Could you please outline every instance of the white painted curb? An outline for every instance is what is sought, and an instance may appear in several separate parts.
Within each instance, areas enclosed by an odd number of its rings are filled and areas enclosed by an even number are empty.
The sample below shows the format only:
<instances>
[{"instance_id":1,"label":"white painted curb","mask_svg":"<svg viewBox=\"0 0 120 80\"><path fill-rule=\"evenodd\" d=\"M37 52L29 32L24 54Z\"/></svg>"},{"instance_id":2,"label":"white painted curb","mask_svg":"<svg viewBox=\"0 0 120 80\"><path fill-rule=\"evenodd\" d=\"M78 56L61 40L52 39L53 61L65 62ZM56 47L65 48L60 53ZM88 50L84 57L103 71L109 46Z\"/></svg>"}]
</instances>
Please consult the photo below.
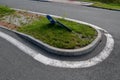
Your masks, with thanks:
<instances>
[{"instance_id":1,"label":"white painted curb","mask_svg":"<svg viewBox=\"0 0 120 80\"><path fill-rule=\"evenodd\" d=\"M2 32L0 32L0 37L1 37L8 41L14 45L27 54L31 56L36 60L46 65L54 66L55 67L70 68L84 68L93 66L101 62L107 58L110 54L113 49L114 45L114 40L112 36L105 30L94 25L84 22L76 20L73 21L79 22L83 22L82 23L94 26L96 29L99 29L105 32L104 35L106 36L107 40L106 44L103 50L96 56L90 59L82 61L63 61L55 59L50 58L41 54L42 53L39 53L34 50L30 48L24 44L20 42L8 35ZM28 11L30 12L40 14L47 15L45 14L36 12ZM15 10L19 10L21 9L17 9ZM55 16L58 17L60 16ZM68 17L67 19L69 19ZM74 19L70 19L72 20Z\"/></svg>"}]
</instances>

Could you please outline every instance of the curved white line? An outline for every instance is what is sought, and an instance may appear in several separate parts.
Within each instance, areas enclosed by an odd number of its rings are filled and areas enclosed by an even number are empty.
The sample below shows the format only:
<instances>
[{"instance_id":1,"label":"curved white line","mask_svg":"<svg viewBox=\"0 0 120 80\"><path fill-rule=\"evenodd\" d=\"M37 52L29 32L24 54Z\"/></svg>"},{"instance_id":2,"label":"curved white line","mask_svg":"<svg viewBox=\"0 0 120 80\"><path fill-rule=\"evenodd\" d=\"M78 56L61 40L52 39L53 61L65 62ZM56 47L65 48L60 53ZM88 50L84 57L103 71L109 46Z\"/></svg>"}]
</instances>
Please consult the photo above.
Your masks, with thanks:
<instances>
[{"instance_id":1,"label":"curved white line","mask_svg":"<svg viewBox=\"0 0 120 80\"><path fill-rule=\"evenodd\" d=\"M106 44L103 50L96 56L90 59L83 61L63 61L55 59L50 58L41 54L30 48L25 45L17 40L6 34L2 32L0 32L0 37L1 37L5 39L14 45L27 54L31 56L36 60L46 65L54 66L56 67L71 68L81 68L90 67L95 65L101 62L107 58L110 54L113 49L114 45L114 40L110 34L105 30L94 25L84 22L72 19L66 18L66 19L81 23L86 24L92 26L97 29L103 30L105 33L105 37L106 35L107 40ZM38 14L45 15L47 14L40 13L29 11L27 12ZM25 10L16 9L16 10L25 11ZM61 17L59 16L51 15L55 17Z\"/></svg>"},{"instance_id":2,"label":"curved white line","mask_svg":"<svg viewBox=\"0 0 120 80\"><path fill-rule=\"evenodd\" d=\"M58 67L69 68L81 68L90 67L95 65L101 62L109 56L114 46L114 41L111 35L109 34L105 34L107 38L106 46L105 47L102 52L99 52L101 53L96 56L90 59L83 61L63 61L49 58L45 56L44 56L41 54L36 55L34 58L35 59L38 61L47 65Z\"/></svg>"},{"instance_id":3,"label":"curved white line","mask_svg":"<svg viewBox=\"0 0 120 80\"><path fill-rule=\"evenodd\" d=\"M1 37L9 42L24 52L29 55L33 57L37 55L38 54L40 53L38 53L25 45L14 38L0 31L0 37Z\"/></svg>"},{"instance_id":4,"label":"curved white line","mask_svg":"<svg viewBox=\"0 0 120 80\"><path fill-rule=\"evenodd\" d=\"M25 45L14 38L2 32L0 32L0 37L1 37L6 40L13 44L14 45L27 54L31 56L36 60L46 65L54 66L56 67L71 68L81 68L90 67L97 64L101 62L109 56L114 46L114 41L111 35L110 34L106 34L104 35L108 38L107 39L106 45L102 52L96 56L90 59L83 61L63 61L50 58L43 55L39 53Z\"/></svg>"}]
</instances>

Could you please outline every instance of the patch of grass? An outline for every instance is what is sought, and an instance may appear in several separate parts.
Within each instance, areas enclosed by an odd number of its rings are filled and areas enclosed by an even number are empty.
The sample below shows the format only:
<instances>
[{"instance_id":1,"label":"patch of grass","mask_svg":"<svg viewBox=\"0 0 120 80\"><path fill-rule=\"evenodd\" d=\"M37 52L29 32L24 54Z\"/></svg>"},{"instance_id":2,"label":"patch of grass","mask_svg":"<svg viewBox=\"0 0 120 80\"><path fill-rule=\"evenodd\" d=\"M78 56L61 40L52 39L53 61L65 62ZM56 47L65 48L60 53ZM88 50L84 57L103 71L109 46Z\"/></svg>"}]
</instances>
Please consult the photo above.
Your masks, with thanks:
<instances>
[{"instance_id":1,"label":"patch of grass","mask_svg":"<svg viewBox=\"0 0 120 80\"><path fill-rule=\"evenodd\" d=\"M115 3L115 0L112 2L111 2L108 0L107 2L103 2L107 0L101 1L97 0L99 1L95 0L81 0L84 1L93 2L94 4L90 6L92 6L102 8L108 9L111 10L120 10L120 1L118 2L116 1Z\"/></svg>"},{"instance_id":2,"label":"patch of grass","mask_svg":"<svg viewBox=\"0 0 120 80\"><path fill-rule=\"evenodd\" d=\"M15 11L6 6L1 6L0 4L0 17L2 17L6 15L9 15L15 12Z\"/></svg>"},{"instance_id":3,"label":"patch of grass","mask_svg":"<svg viewBox=\"0 0 120 80\"><path fill-rule=\"evenodd\" d=\"M57 19L59 21L65 25L66 25L74 31L82 35L83 38L89 38L87 37L91 38L94 37L95 33L95 31L92 27L82 24L77 23L63 19L59 19L61 18Z\"/></svg>"},{"instance_id":4,"label":"patch of grass","mask_svg":"<svg viewBox=\"0 0 120 80\"><path fill-rule=\"evenodd\" d=\"M70 28L74 31L78 33L80 33L78 34L82 37L80 37L74 33L73 32L69 32L63 28L62 28L59 26L55 24L56 25L52 25L48 23L50 22L44 17L41 17L40 20L36 21L35 21L31 24L21 27L20 26L17 30L21 32L25 33L34 37L42 41L43 41L43 42L55 47L67 49L71 49L80 48L85 46L89 44L95 39L97 34L96 30L86 25L75 23L76 22L67 21L63 19L56 19L58 20L69 27Z\"/></svg>"},{"instance_id":5,"label":"patch of grass","mask_svg":"<svg viewBox=\"0 0 120 80\"><path fill-rule=\"evenodd\" d=\"M106 3L110 3L119 4L120 2L120 0L88 0L90 1L94 1Z\"/></svg>"},{"instance_id":6,"label":"patch of grass","mask_svg":"<svg viewBox=\"0 0 120 80\"><path fill-rule=\"evenodd\" d=\"M97 2L95 2L92 6L103 8L115 10L120 10L120 4L107 3Z\"/></svg>"}]
</instances>

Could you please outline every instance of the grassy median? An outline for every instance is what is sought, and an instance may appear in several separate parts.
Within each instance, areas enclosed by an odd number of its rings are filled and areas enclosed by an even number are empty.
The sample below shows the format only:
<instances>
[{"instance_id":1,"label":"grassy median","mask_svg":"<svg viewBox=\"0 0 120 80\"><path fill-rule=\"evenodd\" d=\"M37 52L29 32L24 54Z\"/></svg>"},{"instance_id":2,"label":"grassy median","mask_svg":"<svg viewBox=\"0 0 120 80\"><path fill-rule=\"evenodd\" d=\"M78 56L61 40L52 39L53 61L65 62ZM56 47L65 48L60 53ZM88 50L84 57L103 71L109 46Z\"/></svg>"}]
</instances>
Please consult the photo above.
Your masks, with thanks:
<instances>
[{"instance_id":1,"label":"grassy median","mask_svg":"<svg viewBox=\"0 0 120 80\"><path fill-rule=\"evenodd\" d=\"M50 24L46 17L40 15L28 13L29 12L17 11L13 10L8 7L2 6L0 6L0 25L2 25L10 29L13 29L18 31L29 35L32 36L37 39L43 41L43 42L55 47L59 48L70 49L74 49L83 47L88 45L96 38L97 34L96 30L92 28L89 26L77 23L70 21L68 21L62 18L56 19L73 30L73 32L70 32L56 24L54 25Z\"/></svg>"},{"instance_id":2,"label":"grassy median","mask_svg":"<svg viewBox=\"0 0 120 80\"><path fill-rule=\"evenodd\" d=\"M91 6L93 6L103 8L111 10L120 10L120 4L108 3L96 2Z\"/></svg>"},{"instance_id":3,"label":"grassy median","mask_svg":"<svg viewBox=\"0 0 120 80\"><path fill-rule=\"evenodd\" d=\"M84 1L95 3L92 5L90 5L96 7L103 8L111 10L120 10L120 1L118 0L81 0Z\"/></svg>"},{"instance_id":4,"label":"grassy median","mask_svg":"<svg viewBox=\"0 0 120 80\"><path fill-rule=\"evenodd\" d=\"M17 30L21 32L25 33L34 37L42 41L43 41L43 42L55 47L67 49L71 49L80 48L85 46L89 44L95 39L97 34L96 30L92 28L89 26L81 24L75 23L76 22L67 21L63 19L56 19L58 20L64 24L65 25L66 25L74 31L78 33L79 34L76 34L72 32L70 32L61 27L57 25L53 25L49 23L49 22L45 17L41 17L40 20L36 21L31 24L21 27L20 26Z\"/></svg>"}]
</instances>

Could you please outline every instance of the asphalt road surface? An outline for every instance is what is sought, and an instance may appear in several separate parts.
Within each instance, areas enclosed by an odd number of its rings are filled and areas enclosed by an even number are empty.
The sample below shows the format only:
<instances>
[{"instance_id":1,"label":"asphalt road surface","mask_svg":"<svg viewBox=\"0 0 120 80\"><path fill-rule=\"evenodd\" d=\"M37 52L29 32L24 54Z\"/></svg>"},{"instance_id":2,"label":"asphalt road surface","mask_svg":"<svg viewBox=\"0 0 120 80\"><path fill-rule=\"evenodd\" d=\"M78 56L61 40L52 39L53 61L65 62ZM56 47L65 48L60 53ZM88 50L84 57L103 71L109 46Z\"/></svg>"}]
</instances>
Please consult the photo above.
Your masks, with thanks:
<instances>
[{"instance_id":1,"label":"asphalt road surface","mask_svg":"<svg viewBox=\"0 0 120 80\"><path fill-rule=\"evenodd\" d=\"M94 66L87 68L83 68L71 69L54 67L45 65L35 60L30 56L26 54L16 47L7 41L2 38L0 38L0 80L120 80L120 48L120 11L113 11L101 9L87 7L78 5L66 4L57 3L51 2L44 2L29 0L0 0L0 4L9 6L13 8L18 8L28 10L30 10L43 13L51 14L60 16L67 17L75 19L84 21L90 23L94 24L108 31L113 37L115 41L115 44L114 49L108 58L102 62ZM23 43L36 50L37 51L41 51L35 47L27 42L23 40L15 34L6 30L0 28L0 32L1 31L12 36ZM98 50L100 49L102 48L98 48Z\"/></svg>"}]
</instances>

